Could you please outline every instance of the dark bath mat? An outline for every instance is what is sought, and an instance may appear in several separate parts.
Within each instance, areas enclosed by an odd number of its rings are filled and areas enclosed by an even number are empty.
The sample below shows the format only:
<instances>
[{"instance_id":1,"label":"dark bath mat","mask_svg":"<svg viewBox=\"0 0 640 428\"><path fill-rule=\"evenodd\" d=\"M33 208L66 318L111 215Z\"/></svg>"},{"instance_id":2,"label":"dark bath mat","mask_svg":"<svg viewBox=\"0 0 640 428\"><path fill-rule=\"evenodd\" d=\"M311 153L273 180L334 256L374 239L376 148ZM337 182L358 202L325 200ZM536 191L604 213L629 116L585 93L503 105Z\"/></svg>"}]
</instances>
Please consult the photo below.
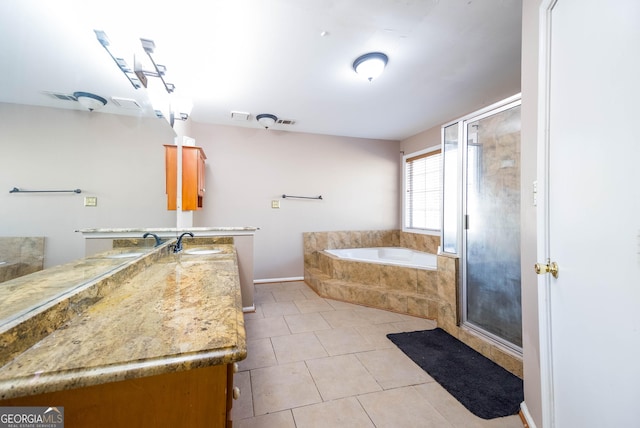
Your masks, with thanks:
<instances>
[{"instance_id":1,"label":"dark bath mat","mask_svg":"<svg viewBox=\"0 0 640 428\"><path fill-rule=\"evenodd\" d=\"M517 414L524 397L522 380L439 328L432 330L419 331L404 333L388 334L387 337L400 349L432 377L470 411L480 418L489 419Z\"/></svg>"}]
</instances>

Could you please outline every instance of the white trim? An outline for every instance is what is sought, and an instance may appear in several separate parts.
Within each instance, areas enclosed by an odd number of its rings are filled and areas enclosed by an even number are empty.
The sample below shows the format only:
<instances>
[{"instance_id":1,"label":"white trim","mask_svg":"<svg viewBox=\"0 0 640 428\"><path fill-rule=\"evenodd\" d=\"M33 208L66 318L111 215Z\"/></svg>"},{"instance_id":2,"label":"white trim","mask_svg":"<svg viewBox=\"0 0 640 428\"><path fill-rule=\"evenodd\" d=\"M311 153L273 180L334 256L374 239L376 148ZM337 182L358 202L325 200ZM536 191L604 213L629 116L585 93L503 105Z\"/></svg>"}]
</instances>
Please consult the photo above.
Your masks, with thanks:
<instances>
[{"instance_id":1,"label":"white trim","mask_svg":"<svg viewBox=\"0 0 640 428\"><path fill-rule=\"evenodd\" d=\"M258 279L254 280L254 284L269 283L285 282L302 281L304 280L304 277L289 277L285 278L276 278Z\"/></svg>"},{"instance_id":2,"label":"white trim","mask_svg":"<svg viewBox=\"0 0 640 428\"><path fill-rule=\"evenodd\" d=\"M406 208L406 197L407 193L406 186L406 169L407 159L440 150L442 150L442 144L428 147L418 151L403 155L402 158L402 211L401 209L402 232L437 236L441 236L442 222L442 218L441 220L440 229L426 229L410 228L406 226L406 214L405 216ZM442 217L442 207L440 207L441 210L440 217ZM442 163L442 156L441 161Z\"/></svg>"},{"instance_id":3,"label":"white trim","mask_svg":"<svg viewBox=\"0 0 640 428\"><path fill-rule=\"evenodd\" d=\"M538 95L537 162L538 198L537 213L537 259L544 262L549 256L549 202L548 197L549 175L549 140L548 136L550 91L551 33L551 13L557 0L543 0L540 7L539 16L539 61L538 76L539 80ZM550 301L550 286L549 275L539 275L538 280L538 292L540 376L542 419L542 427L551 428L555 427L555 418L553 384L554 386L551 327L552 323Z\"/></svg>"},{"instance_id":4,"label":"white trim","mask_svg":"<svg viewBox=\"0 0 640 428\"><path fill-rule=\"evenodd\" d=\"M537 428L537 427L531 415L525 402L523 401L520 406L521 412L522 415L525 420L525 421L529 428Z\"/></svg>"}]
</instances>

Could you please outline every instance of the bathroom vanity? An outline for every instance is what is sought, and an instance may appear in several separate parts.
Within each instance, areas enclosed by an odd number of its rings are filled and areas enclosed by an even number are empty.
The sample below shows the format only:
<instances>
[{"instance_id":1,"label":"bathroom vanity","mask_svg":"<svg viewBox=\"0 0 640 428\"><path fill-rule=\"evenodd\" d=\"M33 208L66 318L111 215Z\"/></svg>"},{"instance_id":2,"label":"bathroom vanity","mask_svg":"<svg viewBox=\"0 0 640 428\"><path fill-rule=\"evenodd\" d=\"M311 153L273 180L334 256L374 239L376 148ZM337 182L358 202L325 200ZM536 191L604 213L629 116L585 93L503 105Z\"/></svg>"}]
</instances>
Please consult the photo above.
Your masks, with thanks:
<instances>
[{"instance_id":1,"label":"bathroom vanity","mask_svg":"<svg viewBox=\"0 0 640 428\"><path fill-rule=\"evenodd\" d=\"M160 426L229 427L232 395L240 393L232 387L235 363L246 357L246 342L236 249L232 237L210 237L183 240L184 250L176 254L171 251L176 239L169 239L157 247L150 247L143 239L120 240L114 248L56 268L48 269L4 283L11 287L0 298L32 302L15 308L12 313L0 312L0 406L40 406L63 407L67 427Z\"/></svg>"}]
</instances>

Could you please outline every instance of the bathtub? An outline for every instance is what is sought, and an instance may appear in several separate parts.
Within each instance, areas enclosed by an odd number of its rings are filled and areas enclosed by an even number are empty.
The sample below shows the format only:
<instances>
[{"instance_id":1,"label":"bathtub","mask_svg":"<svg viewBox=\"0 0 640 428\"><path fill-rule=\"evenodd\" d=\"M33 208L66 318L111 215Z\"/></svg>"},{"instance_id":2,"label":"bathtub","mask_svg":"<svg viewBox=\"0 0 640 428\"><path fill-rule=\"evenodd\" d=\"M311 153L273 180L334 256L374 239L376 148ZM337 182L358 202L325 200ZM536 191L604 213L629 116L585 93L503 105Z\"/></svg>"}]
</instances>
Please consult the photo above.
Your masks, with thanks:
<instances>
[{"instance_id":1,"label":"bathtub","mask_svg":"<svg viewBox=\"0 0 640 428\"><path fill-rule=\"evenodd\" d=\"M437 270L437 256L433 254L400 247L373 247L371 248L324 249L324 252L344 260L348 260L388 265L408 267L432 270Z\"/></svg>"}]
</instances>

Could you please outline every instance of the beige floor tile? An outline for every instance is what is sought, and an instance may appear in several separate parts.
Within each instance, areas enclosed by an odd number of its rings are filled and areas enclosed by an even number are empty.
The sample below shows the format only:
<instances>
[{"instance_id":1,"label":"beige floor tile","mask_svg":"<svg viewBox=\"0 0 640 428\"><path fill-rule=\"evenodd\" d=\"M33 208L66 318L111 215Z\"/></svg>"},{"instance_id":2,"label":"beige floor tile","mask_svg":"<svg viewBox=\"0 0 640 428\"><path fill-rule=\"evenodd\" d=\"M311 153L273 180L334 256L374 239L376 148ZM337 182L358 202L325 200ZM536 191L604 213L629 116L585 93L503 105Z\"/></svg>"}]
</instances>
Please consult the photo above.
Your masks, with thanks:
<instances>
[{"instance_id":1,"label":"beige floor tile","mask_svg":"<svg viewBox=\"0 0 640 428\"><path fill-rule=\"evenodd\" d=\"M306 288L302 290L301 290L308 300L309 299L323 299L322 297L317 294L314 290L305 285Z\"/></svg>"},{"instance_id":2,"label":"beige floor tile","mask_svg":"<svg viewBox=\"0 0 640 428\"><path fill-rule=\"evenodd\" d=\"M295 314L299 313L297 306L291 301L285 301L283 302L271 302L262 304L261 307L265 318L274 317L290 314Z\"/></svg>"},{"instance_id":3,"label":"beige floor tile","mask_svg":"<svg viewBox=\"0 0 640 428\"><path fill-rule=\"evenodd\" d=\"M424 428L454 428L433 406L412 387L404 387L358 396L358 399L377 428L419 427Z\"/></svg>"},{"instance_id":4,"label":"beige floor tile","mask_svg":"<svg viewBox=\"0 0 640 428\"><path fill-rule=\"evenodd\" d=\"M316 335L328 353L328 354L333 356L337 355L348 354L367 351L375 349L375 345L368 341L353 327L345 327L341 328L336 328L328 330L320 330L315 332Z\"/></svg>"},{"instance_id":5,"label":"beige floor tile","mask_svg":"<svg viewBox=\"0 0 640 428\"><path fill-rule=\"evenodd\" d=\"M270 302L275 302L273 295L268 287L266 287L259 285L254 285L254 304L257 305Z\"/></svg>"},{"instance_id":6,"label":"beige floor tile","mask_svg":"<svg viewBox=\"0 0 640 428\"><path fill-rule=\"evenodd\" d=\"M408 319L404 321L390 323L399 330L396 332L405 332L427 330L433 329L437 327L437 323L433 320L424 319L420 318L414 318L412 319Z\"/></svg>"},{"instance_id":7,"label":"beige floor tile","mask_svg":"<svg viewBox=\"0 0 640 428\"><path fill-rule=\"evenodd\" d=\"M291 333L283 317L279 316L280 317L274 317L258 319L249 319L245 321L246 336L248 340L253 340L257 339L285 335L287 335Z\"/></svg>"},{"instance_id":8,"label":"beige floor tile","mask_svg":"<svg viewBox=\"0 0 640 428\"><path fill-rule=\"evenodd\" d=\"M308 285L303 281L289 281L287 282L283 282L279 284L278 290L283 291L285 291L300 290L300 291L309 289Z\"/></svg>"},{"instance_id":9,"label":"beige floor tile","mask_svg":"<svg viewBox=\"0 0 640 428\"><path fill-rule=\"evenodd\" d=\"M310 332L318 330L326 330L332 328L319 313L307 313L305 314L284 315L284 318L292 333Z\"/></svg>"},{"instance_id":10,"label":"beige floor tile","mask_svg":"<svg viewBox=\"0 0 640 428\"><path fill-rule=\"evenodd\" d=\"M271 339L277 360L279 364L303 361L309 359L320 358L328 356L327 352L313 332L302 333L276 337Z\"/></svg>"},{"instance_id":11,"label":"beige floor tile","mask_svg":"<svg viewBox=\"0 0 640 428\"><path fill-rule=\"evenodd\" d=\"M249 371L243 371L234 374L234 386L239 388L240 392L240 395L238 399L233 401L232 410L232 420L238 420L253 417L253 403L251 386L250 373Z\"/></svg>"},{"instance_id":12,"label":"beige floor tile","mask_svg":"<svg viewBox=\"0 0 640 428\"><path fill-rule=\"evenodd\" d=\"M366 308L360 308L355 310L362 318L366 319L369 323L373 324L377 324L404 321L401 316L401 315L393 312L372 308L364 307Z\"/></svg>"},{"instance_id":13,"label":"beige floor tile","mask_svg":"<svg viewBox=\"0 0 640 428\"><path fill-rule=\"evenodd\" d=\"M372 376L354 355L345 355L305 361L310 371L324 401L332 400L381 390L381 388Z\"/></svg>"},{"instance_id":14,"label":"beige floor tile","mask_svg":"<svg viewBox=\"0 0 640 428\"><path fill-rule=\"evenodd\" d=\"M251 374L254 408L255 416L321 402L321 397L308 369L304 362L298 362L253 370Z\"/></svg>"},{"instance_id":15,"label":"beige floor tile","mask_svg":"<svg viewBox=\"0 0 640 428\"><path fill-rule=\"evenodd\" d=\"M350 397L293 409L293 414L297 428L376 428L358 401L355 397Z\"/></svg>"},{"instance_id":16,"label":"beige floor tile","mask_svg":"<svg viewBox=\"0 0 640 428\"><path fill-rule=\"evenodd\" d=\"M279 291L272 291L272 293L276 302L290 302L296 300L306 300L306 296L302 292L301 290L283 290Z\"/></svg>"},{"instance_id":17,"label":"beige floor tile","mask_svg":"<svg viewBox=\"0 0 640 428\"><path fill-rule=\"evenodd\" d=\"M245 320L250 319L260 318L264 318L264 314L263 313L262 308L260 305L256 306L256 310L252 312L245 312L243 313L244 317Z\"/></svg>"},{"instance_id":18,"label":"beige floor tile","mask_svg":"<svg viewBox=\"0 0 640 428\"><path fill-rule=\"evenodd\" d=\"M417 365L399 349L391 349L378 350L359 353L356 356L383 389L390 389L405 386L421 384L427 382L434 382L433 378Z\"/></svg>"},{"instance_id":19,"label":"beige floor tile","mask_svg":"<svg viewBox=\"0 0 640 428\"><path fill-rule=\"evenodd\" d=\"M398 328L392 324L386 323L384 324L378 324L359 326L355 326L354 329L359 332L366 341L371 344L377 349L396 348L396 345L387 338L387 334L398 332Z\"/></svg>"},{"instance_id":20,"label":"beige floor tile","mask_svg":"<svg viewBox=\"0 0 640 428\"><path fill-rule=\"evenodd\" d=\"M325 299L334 309L339 310L344 310L353 309L351 310L362 308L365 306L334 300L330 299Z\"/></svg>"},{"instance_id":21,"label":"beige floor tile","mask_svg":"<svg viewBox=\"0 0 640 428\"><path fill-rule=\"evenodd\" d=\"M368 320L359 315L355 310L337 310L333 311L329 311L320 313L331 326L333 328L347 327L349 326L366 325L370 324Z\"/></svg>"},{"instance_id":22,"label":"beige floor tile","mask_svg":"<svg viewBox=\"0 0 640 428\"><path fill-rule=\"evenodd\" d=\"M297 300L294 302L298 308L301 313L307 313L329 311L334 311L335 309L324 300L319 298L316 299L310 298L303 300Z\"/></svg>"},{"instance_id":23,"label":"beige floor tile","mask_svg":"<svg viewBox=\"0 0 640 428\"><path fill-rule=\"evenodd\" d=\"M469 411L440 385L436 382L433 382L415 386L416 391L423 397L429 401L431 405L451 423L455 428L522 428L522 423L519 416L515 415L503 418L497 418L489 420L485 420L474 415Z\"/></svg>"},{"instance_id":24,"label":"beige floor tile","mask_svg":"<svg viewBox=\"0 0 640 428\"><path fill-rule=\"evenodd\" d=\"M262 338L264 339L247 340L247 358L239 362L238 361L239 370L243 371L257 368L274 366L278 364L270 338Z\"/></svg>"},{"instance_id":25,"label":"beige floor tile","mask_svg":"<svg viewBox=\"0 0 640 428\"><path fill-rule=\"evenodd\" d=\"M263 415L248 419L234 421L233 426L236 428L296 428L292 414L290 410L289 410Z\"/></svg>"}]
</instances>

